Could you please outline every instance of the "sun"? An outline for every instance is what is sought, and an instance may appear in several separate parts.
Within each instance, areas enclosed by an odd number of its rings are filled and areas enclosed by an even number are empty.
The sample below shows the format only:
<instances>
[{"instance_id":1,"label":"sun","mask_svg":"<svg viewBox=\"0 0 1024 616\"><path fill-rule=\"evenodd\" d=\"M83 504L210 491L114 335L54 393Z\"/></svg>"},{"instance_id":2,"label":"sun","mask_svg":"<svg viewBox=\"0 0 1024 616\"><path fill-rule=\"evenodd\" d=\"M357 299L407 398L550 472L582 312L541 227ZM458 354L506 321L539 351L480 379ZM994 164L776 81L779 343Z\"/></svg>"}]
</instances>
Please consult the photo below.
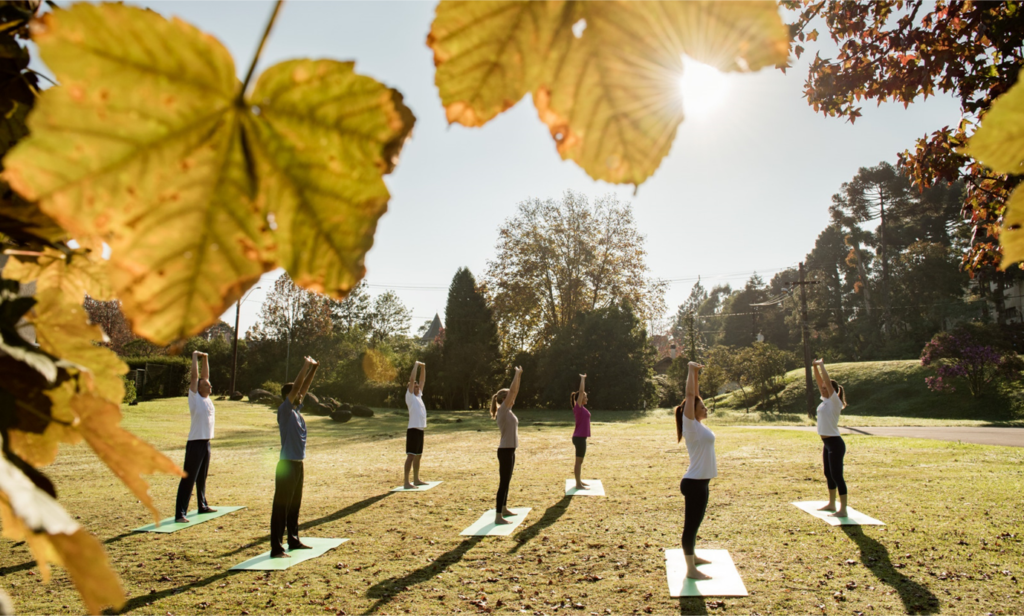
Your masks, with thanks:
<instances>
[{"instance_id":1,"label":"sun","mask_svg":"<svg viewBox=\"0 0 1024 616\"><path fill-rule=\"evenodd\" d=\"M710 65L698 61L683 55L683 73L679 80L684 115L689 120L699 120L714 115L717 109L724 103L731 88L731 81L729 76Z\"/></svg>"}]
</instances>

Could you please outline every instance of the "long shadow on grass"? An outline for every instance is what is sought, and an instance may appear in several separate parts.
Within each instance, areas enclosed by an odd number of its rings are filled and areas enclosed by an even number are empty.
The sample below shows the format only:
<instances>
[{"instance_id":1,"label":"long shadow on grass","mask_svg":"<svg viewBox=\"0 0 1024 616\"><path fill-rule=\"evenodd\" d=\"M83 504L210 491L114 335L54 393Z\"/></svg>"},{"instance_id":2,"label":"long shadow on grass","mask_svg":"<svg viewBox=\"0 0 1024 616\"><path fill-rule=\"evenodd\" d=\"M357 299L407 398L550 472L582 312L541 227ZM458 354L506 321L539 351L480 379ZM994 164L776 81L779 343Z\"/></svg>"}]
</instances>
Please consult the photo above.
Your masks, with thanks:
<instances>
[{"instance_id":1,"label":"long shadow on grass","mask_svg":"<svg viewBox=\"0 0 1024 616\"><path fill-rule=\"evenodd\" d=\"M939 611L939 600L929 589L899 572L892 564L887 548L876 540L864 534L861 526L845 525L840 527L861 549L861 562L881 581L891 586L897 591L904 606L904 614L933 614Z\"/></svg>"},{"instance_id":2,"label":"long shadow on grass","mask_svg":"<svg viewBox=\"0 0 1024 616\"><path fill-rule=\"evenodd\" d=\"M372 614L392 601L396 594L405 591L407 587L428 581L458 562L462 560L466 553L482 540L484 536L474 536L462 541L458 546L442 555L429 564L398 578L392 578L379 582L366 590L366 596L377 600L364 613L364 615Z\"/></svg>"},{"instance_id":3,"label":"long shadow on grass","mask_svg":"<svg viewBox=\"0 0 1024 616\"><path fill-rule=\"evenodd\" d=\"M130 599L122 609L118 613L126 613L135 609L144 608L149 604L170 596L186 592L190 590L205 587L219 581L238 573L239 571L228 570L210 577L180 586L153 593L138 596ZM216 611L222 611L224 607L220 606L220 610Z\"/></svg>"},{"instance_id":4,"label":"long shadow on grass","mask_svg":"<svg viewBox=\"0 0 1024 616\"><path fill-rule=\"evenodd\" d=\"M547 509L541 518L518 533L515 538L517 542L516 546L509 553L513 554L527 543L536 537L540 532L553 525L567 510L568 506L572 499L572 496L566 495L559 501Z\"/></svg>"},{"instance_id":5,"label":"long shadow on grass","mask_svg":"<svg viewBox=\"0 0 1024 616\"><path fill-rule=\"evenodd\" d=\"M299 524L299 530L304 531L354 514L390 496L393 492L387 492L363 500L348 506L331 514L317 519L304 522ZM220 555L220 558L231 556L260 545L269 543L271 535L267 534L258 539L238 548Z\"/></svg>"},{"instance_id":6,"label":"long shadow on grass","mask_svg":"<svg viewBox=\"0 0 1024 616\"><path fill-rule=\"evenodd\" d=\"M708 614L705 597L679 597L680 615L704 615Z\"/></svg>"}]
</instances>

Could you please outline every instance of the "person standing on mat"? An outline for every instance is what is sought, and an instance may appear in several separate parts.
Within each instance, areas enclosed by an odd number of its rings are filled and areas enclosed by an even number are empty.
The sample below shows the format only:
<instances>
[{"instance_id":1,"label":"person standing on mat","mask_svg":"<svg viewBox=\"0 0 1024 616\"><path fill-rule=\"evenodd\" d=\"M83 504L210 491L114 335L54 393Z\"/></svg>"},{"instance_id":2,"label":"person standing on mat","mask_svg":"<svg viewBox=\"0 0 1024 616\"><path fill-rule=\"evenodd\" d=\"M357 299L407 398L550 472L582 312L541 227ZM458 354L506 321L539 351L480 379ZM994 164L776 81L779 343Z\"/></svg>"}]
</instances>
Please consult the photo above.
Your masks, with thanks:
<instances>
[{"instance_id":1,"label":"person standing on mat","mask_svg":"<svg viewBox=\"0 0 1024 616\"><path fill-rule=\"evenodd\" d=\"M816 382L819 388L822 402L817 408L816 413L817 432L823 441L822 460L829 493L829 502L819 511L830 511L834 517L847 517L847 504L848 500L847 489L843 474L843 466L846 449L845 443L840 433L838 422L842 411L846 406L845 391L841 385L829 377L822 358L812 362ZM836 511L836 498L838 492L840 507Z\"/></svg>"},{"instance_id":2,"label":"person standing on mat","mask_svg":"<svg viewBox=\"0 0 1024 616\"><path fill-rule=\"evenodd\" d=\"M575 449L575 458L574 475L576 483L575 488L579 490L585 490L590 487L581 481L581 471L587 447L587 438L590 437L591 414L585 407L589 399L585 391L585 384L586 374L581 374L579 390L571 394L571 402L575 420L575 429L571 439Z\"/></svg>"},{"instance_id":3,"label":"person standing on mat","mask_svg":"<svg viewBox=\"0 0 1024 616\"><path fill-rule=\"evenodd\" d=\"M422 362L416 361L411 372L405 398L409 413L409 419L406 438L406 450L407 456L404 467L404 489L414 489L418 486L427 485L419 479L420 461L423 451L426 422L426 411L422 396L425 379L425 366ZM409 481L410 470L413 470L413 483ZM420 372L418 382L416 377L418 368Z\"/></svg>"},{"instance_id":4,"label":"person standing on mat","mask_svg":"<svg viewBox=\"0 0 1024 616\"><path fill-rule=\"evenodd\" d=\"M708 575L699 571L696 566L710 562L695 555L695 541L708 504L710 479L717 477L714 433L701 423L707 416L707 410L699 393L699 371L704 367L696 362L689 362L684 403L675 408L677 443L684 438L690 464L679 486L685 502L684 525L682 535L682 546L687 568L686 577L699 580L711 579Z\"/></svg>"},{"instance_id":5,"label":"person standing on mat","mask_svg":"<svg viewBox=\"0 0 1024 616\"><path fill-rule=\"evenodd\" d=\"M497 455L499 463L499 486L496 497L495 524L507 524L511 522L503 517L515 515L507 508L507 501L510 483L515 463L515 454L518 443L518 419L512 410L520 385L522 367L516 367L514 377L509 388L500 390L492 396L490 407L490 415L497 423L500 430L500 439Z\"/></svg>"},{"instance_id":6,"label":"person standing on mat","mask_svg":"<svg viewBox=\"0 0 1024 616\"><path fill-rule=\"evenodd\" d=\"M198 514L213 513L217 511L209 507L206 497L206 483L211 457L211 441L214 436L215 408L210 396L212 388L209 378L208 355L197 350L192 353L191 377L187 400L191 419L191 424L185 451L184 468L187 475L180 480L177 493L175 512L175 523L190 523L186 516L193 489L195 487L197 498ZM202 363L201 372L199 367L200 357Z\"/></svg>"},{"instance_id":7,"label":"person standing on mat","mask_svg":"<svg viewBox=\"0 0 1024 616\"><path fill-rule=\"evenodd\" d=\"M276 468L275 490L272 509L270 542L271 540L271 558L289 558L281 543L281 538L287 526L288 550L311 548L301 542L298 535L298 518L301 505L304 479L304 464L306 440L306 425L301 414L302 400L309 388L319 364L307 356L294 382L283 385L281 392L284 399L277 412L277 418L281 441L280 458Z\"/></svg>"}]
</instances>

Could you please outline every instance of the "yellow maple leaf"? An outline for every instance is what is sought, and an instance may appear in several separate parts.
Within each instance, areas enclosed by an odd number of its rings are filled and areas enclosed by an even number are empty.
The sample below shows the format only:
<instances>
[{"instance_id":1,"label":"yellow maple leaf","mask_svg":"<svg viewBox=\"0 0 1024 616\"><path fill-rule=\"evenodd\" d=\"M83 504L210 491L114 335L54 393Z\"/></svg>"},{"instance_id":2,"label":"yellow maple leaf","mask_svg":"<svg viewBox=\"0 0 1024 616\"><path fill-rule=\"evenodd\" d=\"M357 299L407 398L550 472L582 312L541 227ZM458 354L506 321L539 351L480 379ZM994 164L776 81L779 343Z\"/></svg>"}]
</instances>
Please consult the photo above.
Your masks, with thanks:
<instances>
[{"instance_id":1,"label":"yellow maple leaf","mask_svg":"<svg viewBox=\"0 0 1024 616\"><path fill-rule=\"evenodd\" d=\"M63 85L43 91L28 121L31 133L4 158L4 177L21 196L38 201L41 209L77 237L102 238L111 247L110 281L135 332L158 344L167 344L203 330L264 273L282 264L298 283L342 299L364 274L363 258L389 197L381 176L389 171L414 122L399 93L353 71L352 64L327 60L286 62L265 72L249 98L243 97L231 55L217 40L179 19L167 20L156 13L120 4L82 4L47 14L33 24L33 36L42 58Z\"/></svg>"},{"instance_id":2,"label":"yellow maple leaf","mask_svg":"<svg viewBox=\"0 0 1024 616\"><path fill-rule=\"evenodd\" d=\"M750 71L784 62L788 54L788 33L774 2L633 2L618 0L603 2L518 1L464 2L441 0L427 43L434 51L437 85L450 122L479 127L531 91L541 120L547 124L563 159L574 160L594 179L639 185L654 173L670 149L683 116L679 80L683 71L683 53L725 71Z\"/></svg>"},{"instance_id":3,"label":"yellow maple leaf","mask_svg":"<svg viewBox=\"0 0 1024 616\"><path fill-rule=\"evenodd\" d=\"M35 281L37 293L53 289L59 290L71 301L81 303L86 295L99 301L108 301L113 299L104 261L92 251L73 251L68 254L46 246L39 257L32 258L17 254L11 257L3 269L4 278L26 284Z\"/></svg>"}]
</instances>

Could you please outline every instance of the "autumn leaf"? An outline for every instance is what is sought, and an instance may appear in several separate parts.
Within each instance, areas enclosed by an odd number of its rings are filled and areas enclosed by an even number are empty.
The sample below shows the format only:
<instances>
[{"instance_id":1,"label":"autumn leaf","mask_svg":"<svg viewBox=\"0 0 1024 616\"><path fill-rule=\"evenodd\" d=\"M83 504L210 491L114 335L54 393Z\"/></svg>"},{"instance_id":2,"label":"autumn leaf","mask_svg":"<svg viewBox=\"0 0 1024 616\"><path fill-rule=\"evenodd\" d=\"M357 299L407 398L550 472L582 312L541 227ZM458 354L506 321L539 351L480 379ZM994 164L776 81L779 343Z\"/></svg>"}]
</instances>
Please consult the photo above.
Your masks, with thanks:
<instances>
[{"instance_id":1,"label":"autumn leaf","mask_svg":"<svg viewBox=\"0 0 1024 616\"><path fill-rule=\"evenodd\" d=\"M185 473L164 455L142 440L120 427L121 415L118 405L91 394L78 394L71 399L70 405L80 421L78 429L97 455L153 514L156 521L160 521L160 515L149 494L149 485L141 476L145 474L163 473L184 477Z\"/></svg>"},{"instance_id":2,"label":"autumn leaf","mask_svg":"<svg viewBox=\"0 0 1024 616\"><path fill-rule=\"evenodd\" d=\"M101 544L73 520L55 499L35 486L32 481L0 454L0 525L3 529L3 536L16 541L26 540L45 582L50 580L49 562L64 565L87 607L89 613L99 613L107 606L118 609L124 605L126 598L116 575L113 571Z\"/></svg>"},{"instance_id":3,"label":"autumn leaf","mask_svg":"<svg viewBox=\"0 0 1024 616\"><path fill-rule=\"evenodd\" d=\"M51 288L36 295L37 302L27 319L35 326L36 339L41 349L76 365L90 373L91 379L85 383L80 383L86 391L93 391L104 398L119 403L124 398L124 386L121 376L129 371L127 366L112 350L93 344L104 339L101 327L89 323L88 316L83 307L71 300L58 289Z\"/></svg>"},{"instance_id":4,"label":"autumn leaf","mask_svg":"<svg viewBox=\"0 0 1024 616\"><path fill-rule=\"evenodd\" d=\"M670 148L683 117L679 87L683 53L725 71L750 71L784 62L788 54L788 33L773 2L462 2L441 1L427 43L434 51L437 85L450 122L479 127L531 91L540 117L548 126L563 159L575 160L592 178L611 182L640 184L653 174Z\"/></svg>"},{"instance_id":5,"label":"autumn leaf","mask_svg":"<svg viewBox=\"0 0 1024 616\"><path fill-rule=\"evenodd\" d=\"M1024 174L1024 84L1018 83L995 101L982 118L981 124L962 151L978 160L997 173L1006 174ZM1024 260L1024 194L1018 187L1007 200L999 238L1003 253L1000 268L1004 269L1014 263Z\"/></svg>"},{"instance_id":6,"label":"autumn leaf","mask_svg":"<svg viewBox=\"0 0 1024 616\"><path fill-rule=\"evenodd\" d=\"M92 251L76 250L66 254L62 251L46 247L38 258L17 254L11 257L3 269L4 278L26 284L36 281L36 292L40 293L51 289L59 290L70 301L81 303L86 295L98 301L110 301L112 297L104 261Z\"/></svg>"},{"instance_id":7,"label":"autumn leaf","mask_svg":"<svg viewBox=\"0 0 1024 616\"><path fill-rule=\"evenodd\" d=\"M380 176L389 172L414 120L398 93L352 71L352 63L292 61L267 70L249 100L243 98L232 57L217 40L179 19L168 20L153 12L117 4L77 4L66 10L52 11L33 23L33 37L44 61L62 84L41 94L28 121L31 132L4 160L5 177L12 187L81 240L104 239L112 249L109 267L112 286L136 332L158 344L166 344L203 330L265 272L283 264L297 282L342 299L364 273L362 261L389 196Z\"/></svg>"}]
</instances>

